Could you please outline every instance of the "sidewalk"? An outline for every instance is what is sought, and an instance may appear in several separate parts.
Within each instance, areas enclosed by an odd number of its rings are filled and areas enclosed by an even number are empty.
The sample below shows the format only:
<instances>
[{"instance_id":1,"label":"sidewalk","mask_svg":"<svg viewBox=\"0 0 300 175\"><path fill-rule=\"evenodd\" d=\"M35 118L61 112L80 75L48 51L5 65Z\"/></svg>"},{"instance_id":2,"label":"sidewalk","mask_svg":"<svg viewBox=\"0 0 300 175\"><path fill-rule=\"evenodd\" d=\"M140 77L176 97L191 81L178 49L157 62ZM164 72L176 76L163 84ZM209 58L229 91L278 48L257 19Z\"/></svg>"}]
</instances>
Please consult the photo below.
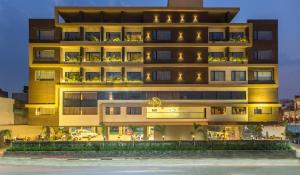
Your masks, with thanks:
<instances>
[{"instance_id":1,"label":"sidewalk","mask_svg":"<svg viewBox=\"0 0 300 175\"><path fill-rule=\"evenodd\" d=\"M295 144L291 143L291 147L295 150L296 150L296 154L297 158L300 158L300 145L299 144Z\"/></svg>"}]
</instances>

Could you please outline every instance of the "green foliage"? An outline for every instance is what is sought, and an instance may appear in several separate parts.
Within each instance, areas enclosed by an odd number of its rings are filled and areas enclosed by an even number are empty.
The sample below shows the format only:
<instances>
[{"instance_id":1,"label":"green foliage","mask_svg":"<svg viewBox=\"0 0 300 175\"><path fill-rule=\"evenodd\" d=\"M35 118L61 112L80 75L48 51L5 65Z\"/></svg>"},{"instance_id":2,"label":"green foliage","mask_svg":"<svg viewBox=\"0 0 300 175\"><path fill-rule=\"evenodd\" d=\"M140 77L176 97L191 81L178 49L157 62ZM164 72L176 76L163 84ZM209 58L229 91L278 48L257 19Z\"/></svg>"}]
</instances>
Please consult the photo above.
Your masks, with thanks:
<instances>
[{"instance_id":1,"label":"green foliage","mask_svg":"<svg viewBox=\"0 0 300 175\"><path fill-rule=\"evenodd\" d=\"M230 38L230 40L228 41L237 42L248 42L247 38L244 36L245 37L240 37Z\"/></svg>"},{"instance_id":2,"label":"green foliage","mask_svg":"<svg viewBox=\"0 0 300 175\"><path fill-rule=\"evenodd\" d=\"M248 125L247 127L253 135L253 136L257 138L261 138L262 136L263 126L258 124L259 125Z\"/></svg>"},{"instance_id":3,"label":"green foliage","mask_svg":"<svg viewBox=\"0 0 300 175\"><path fill-rule=\"evenodd\" d=\"M248 62L248 58L246 57L230 57L229 60L230 62L243 63L247 63Z\"/></svg>"},{"instance_id":4,"label":"green foliage","mask_svg":"<svg viewBox=\"0 0 300 175\"><path fill-rule=\"evenodd\" d=\"M11 138L11 130L7 129L3 129L5 130L0 130L0 147L4 144L5 138Z\"/></svg>"}]
</instances>

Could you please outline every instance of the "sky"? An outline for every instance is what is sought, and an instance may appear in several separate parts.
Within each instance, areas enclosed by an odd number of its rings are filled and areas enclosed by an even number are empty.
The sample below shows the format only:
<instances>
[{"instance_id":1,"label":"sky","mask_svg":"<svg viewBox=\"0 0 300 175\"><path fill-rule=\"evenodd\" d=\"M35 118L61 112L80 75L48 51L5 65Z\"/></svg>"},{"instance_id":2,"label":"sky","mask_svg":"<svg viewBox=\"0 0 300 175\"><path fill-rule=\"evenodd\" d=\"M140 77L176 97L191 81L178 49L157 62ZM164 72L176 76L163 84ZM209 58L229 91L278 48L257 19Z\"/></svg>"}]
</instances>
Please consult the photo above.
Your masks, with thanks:
<instances>
[{"instance_id":1,"label":"sky","mask_svg":"<svg viewBox=\"0 0 300 175\"><path fill-rule=\"evenodd\" d=\"M54 18L54 6L166 6L168 0L0 0L0 79L0 88L10 92L17 92L21 91L24 85L27 85L28 77L28 18ZM298 42L300 39L300 13L299 8L300 4L300 0L205 0L204 7L240 7L240 12L233 21L236 22L246 22L247 19L279 19L279 63L280 79L279 98L291 98L295 95L300 94L300 55L297 53L300 49Z\"/></svg>"}]
</instances>

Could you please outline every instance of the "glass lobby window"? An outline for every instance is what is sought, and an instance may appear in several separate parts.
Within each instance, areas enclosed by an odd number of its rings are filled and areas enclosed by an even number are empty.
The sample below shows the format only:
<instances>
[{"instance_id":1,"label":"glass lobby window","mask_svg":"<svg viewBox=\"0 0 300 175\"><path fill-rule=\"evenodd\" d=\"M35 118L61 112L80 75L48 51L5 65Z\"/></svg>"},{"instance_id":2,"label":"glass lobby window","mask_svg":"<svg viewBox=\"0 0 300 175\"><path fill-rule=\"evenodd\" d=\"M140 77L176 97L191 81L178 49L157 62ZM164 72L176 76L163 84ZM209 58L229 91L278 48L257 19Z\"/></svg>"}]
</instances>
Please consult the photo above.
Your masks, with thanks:
<instances>
[{"instance_id":1,"label":"glass lobby window","mask_svg":"<svg viewBox=\"0 0 300 175\"><path fill-rule=\"evenodd\" d=\"M130 81L141 81L142 80L142 76L141 72L127 72L127 80Z\"/></svg>"},{"instance_id":2,"label":"glass lobby window","mask_svg":"<svg viewBox=\"0 0 300 175\"><path fill-rule=\"evenodd\" d=\"M254 80L260 81L264 81L273 80L273 72L271 71L254 71Z\"/></svg>"},{"instance_id":3,"label":"glass lobby window","mask_svg":"<svg viewBox=\"0 0 300 175\"><path fill-rule=\"evenodd\" d=\"M127 52L127 61L132 62L139 62L143 60L142 57L142 53L140 52Z\"/></svg>"},{"instance_id":4,"label":"glass lobby window","mask_svg":"<svg viewBox=\"0 0 300 175\"><path fill-rule=\"evenodd\" d=\"M64 38L64 40L69 41L81 40L80 39L80 33L78 32L65 32L64 35L65 33Z\"/></svg>"},{"instance_id":5,"label":"glass lobby window","mask_svg":"<svg viewBox=\"0 0 300 175\"><path fill-rule=\"evenodd\" d=\"M121 108L119 107L105 107L105 114L108 115L120 115L121 113Z\"/></svg>"},{"instance_id":6,"label":"glass lobby window","mask_svg":"<svg viewBox=\"0 0 300 175\"><path fill-rule=\"evenodd\" d=\"M246 71L232 71L231 73L231 77L232 81L246 81Z\"/></svg>"},{"instance_id":7,"label":"glass lobby window","mask_svg":"<svg viewBox=\"0 0 300 175\"><path fill-rule=\"evenodd\" d=\"M214 115L222 115L226 114L226 107L211 107L211 114Z\"/></svg>"},{"instance_id":8,"label":"glass lobby window","mask_svg":"<svg viewBox=\"0 0 300 175\"><path fill-rule=\"evenodd\" d=\"M38 81L54 81L55 79L55 71L53 70L36 70L35 73L35 80Z\"/></svg>"},{"instance_id":9,"label":"glass lobby window","mask_svg":"<svg viewBox=\"0 0 300 175\"><path fill-rule=\"evenodd\" d=\"M100 62L101 60L101 53L99 52L86 52L85 55L85 61L90 62Z\"/></svg>"},{"instance_id":10,"label":"glass lobby window","mask_svg":"<svg viewBox=\"0 0 300 175\"><path fill-rule=\"evenodd\" d=\"M171 71L156 71L152 73L153 80L164 81L172 80L171 79Z\"/></svg>"},{"instance_id":11,"label":"glass lobby window","mask_svg":"<svg viewBox=\"0 0 300 175\"><path fill-rule=\"evenodd\" d=\"M254 58L257 60L271 60L273 57L273 51L271 50L261 50L259 51L255 51L254 54Z\"/></svg>"},{"instance_id":12,"label":"glass lobby window","mask_svg":"<svg viewBox=\"0 0 300 175\"><path fill-rule=\"evenodd\" d=\"M243 115L247 113L246 111L246 107L232 107L232 114L235 115Z\"/></svg>"},{"instance_id":13,"label":"glass lobby window","mask_svg":"<svg viewBox=\"0 0 300 175\"><path fill-rule=\"evenodd\" d=\"M122 80L122 73L120 72L106 72L106 81L109 82L121 82Z\"/></svg>"},{"instance_id":14,"label":"glass lobby window","mask_svg":"<svg viewBox=\"0 0 300 175\"><path fill-rule=\"evenodd\" d=\"M171 40L171 31L165 30L156 30L154 31L153 32L153 40L166 41Z\"/></svg>"},{"instance_id":15,"label":"glass lobby window","mask_svg":"<svg viewBox=\"0 0 300 175\"><path fill-rule=\"evenodd\" d=\"M106 41L112 41L116 42L121 41L121 33L119 32L106 32Z\"/></svg>"},{"instance_id":16,"label":"glass lobby window","mask_svg":"<svg viewBox=\"0 0 300 175\"><path fill-rule=\"evenodd\" d=\"M225 81L225 71L211 71L211 81Z\"/></svg>"},{"instance_id":17,"label":"glass lobby window","mask_svg":"<svg viewBox=\"0 0 300 175\"><path fill-rule=\"evenodd\" d=\"M257 40L272 40L273 38L273 32L271 31L254 31L254 39Z\"/></svg>"},{"instance_id":18,"label":"glass lobby window","mask_svg":"<svg viewBox=\"0 0 300 175\"><path fill-rule=\"evenodd\" d=\"M142 36L141 32L126 32L126 41L142 41Z\"/></svg>"},{"instance_id":19,"label":"glass lobby window","mask_svg":"<svg viewBox=\"0 0 300 175\"><path fill-rule=\"evenodd\" d=\"M272 107L256 107L254 110L254 114L272 114Z\"/></svg>"},{"instance_id":20,"label":"glass lobby window","mask_svg":"<svg viewBox=\"0 0 300 175\"><path fill-rule=\"evenodd\" d=\"M37 38L40 40L54 40L55 33L53 29L41 29L37 31Z\"/></svg>"},{"instance_id":21,"label":"glass lobby window","mask_svg":"<svg viewBox=\"0 0 300 175\"><path fill-rule=\"evenodd\" d=\"M142 108L140 107L128 107L126 108L127 112L127 115L141 115L142 113Z\"/></svg>"},{"instance_id":22,"label":"glass lobby window","mask_svg":"<svg viewBox=\"0 0 300 175\"><path fill-rule=\"evenodd\" d=\"M224 33L222 32L209 32L209 40L212 41L224 41Z\"/></svg>"},{"instance_id":23,"label":"glass lobby window","mask_svg":"<svg viewBox=\"0 0 300 175\"><path fill-rule=\"evenodd\" d=\"M168 50L164 51L153 51L152 58L152 60L158 61L160 60L164 61L162 60L170 60L171 58L171 51L167 51Z\"/></svg>"},{"instance_id":24,"label":"glass lobby window","mask_svg":"<svg viewBox=\"0 0 300 175\"><path fill-rule=\"evenodd\" d=\"M43 59L47 60L50 59L54 59L55 57L55 50L38 50L36 53L36 59L43 60Z\"/></svg>"},{"instance_id":25,"label":"glass lobby window","mask_svg":"<svg viewBox=\"0 0 300 175\"><path fill-rule=\"evenodd\" d=\"M85 35L85 40L90 41L94 41L99 42L100 38L100 32L86 32Z\"/></svg>"}]
</instances>

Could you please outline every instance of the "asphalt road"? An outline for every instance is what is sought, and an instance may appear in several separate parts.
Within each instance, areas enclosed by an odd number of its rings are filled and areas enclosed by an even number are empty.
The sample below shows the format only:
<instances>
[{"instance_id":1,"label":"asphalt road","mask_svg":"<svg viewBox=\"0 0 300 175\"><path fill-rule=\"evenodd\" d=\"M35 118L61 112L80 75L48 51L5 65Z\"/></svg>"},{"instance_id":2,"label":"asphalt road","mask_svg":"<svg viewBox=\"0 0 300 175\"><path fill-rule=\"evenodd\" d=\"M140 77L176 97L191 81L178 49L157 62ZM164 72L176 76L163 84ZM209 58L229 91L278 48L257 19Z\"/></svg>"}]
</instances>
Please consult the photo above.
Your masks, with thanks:
<instances>
[{"instance_id":1,"label":"asphalt road","mask_svg":"<svg viewBox=\"0 0 300 175\"><path fill-rule=\"evenodd\" d=\"M141 160L134 159L104 160L94 159L78 160L56 159L32 159L28 158L24 159L16 158L0 158L0 175L15 175L19 174L26 175L93 175L149 175L296 175L300 174L300 161L296 159L277 159L273 160L269 159L223 159L219 160L215 159L200 159L196 160L188 159L139 159Z\"/></svg>"}]
</instances>

